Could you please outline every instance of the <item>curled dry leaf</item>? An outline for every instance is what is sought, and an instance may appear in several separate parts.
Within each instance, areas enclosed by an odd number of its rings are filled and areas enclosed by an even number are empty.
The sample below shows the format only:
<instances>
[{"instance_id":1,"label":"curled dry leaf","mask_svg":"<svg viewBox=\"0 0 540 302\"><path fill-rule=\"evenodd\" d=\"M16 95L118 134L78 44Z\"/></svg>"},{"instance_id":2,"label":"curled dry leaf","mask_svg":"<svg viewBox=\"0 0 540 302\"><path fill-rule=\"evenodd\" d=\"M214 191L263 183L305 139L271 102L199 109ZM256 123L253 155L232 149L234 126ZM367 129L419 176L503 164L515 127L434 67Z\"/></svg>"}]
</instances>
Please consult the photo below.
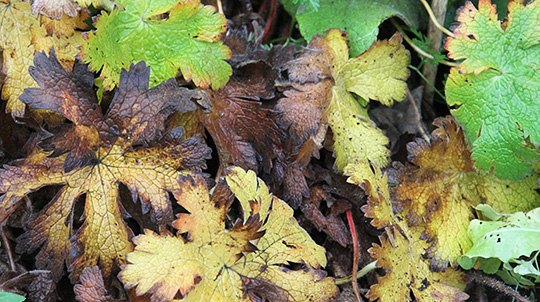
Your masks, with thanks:
<instances>
[{"instance_id":1,"label":"curled dry leaf","mask_svg":"<svg viewBox=\"0 0 540 302\"><path fill-rule=\"evenodd\" d=\"M236 167L229 170L225 180L220 181L210 195L203 178L199 176L181 178L181 190L173 192L179 202L189 213L179 215L174 224L179 233L174 235L162 228L161 235L149 231L135 238L136 250L128 255L128 263L119 274L127 289L136 287L137 294L152 293L152 301L169 301L179 296L184 299L175 301L259 301L262 297L285 301L331 301L337 294L337 289L332 278L326 277L324 272L318 269L326 264L324 249L316 244L298 224L293 216L293 210L281 200L270 194L265 184L251 171L247 172ZM235 197L241 203L241 215L234 223L225 217ZM303 269L297 271L288 267L293 263L302 263ZM186 233L187 239L180 234Z\"/></svg>"},{"instance_id":2,"label":"curled dry leaf","mask_svg":"<svg viewBox=\"0 0 540 302\"><path fill-rule=\"evenodd\" d=\"M56 281L62 276L64 261L68 262L72 279L77 279L84 268L99 265L105 276L109 275L115 261L123 263L127 253L132 250L131 231L122 218L126 216L118 192L119 183L125 184L135 199L140 198L146 210L150 210L156 223L160 224L172 221L172 212L168 193L178 188L177 178L185 172L179 169L201 170L210 154L209 148L196 139L181 140L181 132L164 132L164 120L174 110L188 111L197 108L191 99L199 97L197 93L177 86L176 82L172 79L148 90L149 67L143 62L131 66L130 71L122 71L121 82L108 111L104 116L98 105L92 87L93 76L83 64L75 63L72 71L64 70L52 50L49 57L43 52L37 54L34 61L35 65L30 71L41 88L27 88L20 99L34 108L47 109L60 113L72 122L70 129L62 131L45 143L47 151L38 149L26 158L16 161L0 170L0 220L4 221L23 197L40 188L53 185L62 186L51 202L29 221L27 232L18 238L17 252L29 252L42 247L36 258L36 267L51 270ZM81 196L85 197L84 223L77 231L73 230L73 214L74 204Z\"/></svg>"}]
</instances>

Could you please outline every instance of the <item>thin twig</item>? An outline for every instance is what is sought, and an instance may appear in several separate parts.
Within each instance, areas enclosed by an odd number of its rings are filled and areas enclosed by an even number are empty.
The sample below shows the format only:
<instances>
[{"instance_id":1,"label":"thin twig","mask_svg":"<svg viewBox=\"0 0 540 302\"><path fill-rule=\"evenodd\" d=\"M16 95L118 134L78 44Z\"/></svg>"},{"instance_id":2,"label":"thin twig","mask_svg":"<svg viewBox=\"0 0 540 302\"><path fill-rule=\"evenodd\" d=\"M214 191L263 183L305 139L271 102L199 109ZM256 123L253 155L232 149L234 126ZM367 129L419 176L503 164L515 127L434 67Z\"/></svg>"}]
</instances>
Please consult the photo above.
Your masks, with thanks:
<instances>
[{"instance_id":1,"label":"thin twig","mask_svg":"<svg viewBox=\"0 0 540 302\"><path fill-rule=\"evenodd\" d=\"M363 277L368 273L376 269L377 267L376 265L377 261L373 261L365 266L360 270L357 272L356 277L358 279ZM335 282L338 285L342 285L347 283L352 282L353 278L352 274L351 276L336 279Z\"/></svg>"},{"instance_id":2,"label":"thin twig","mask_svg":"<svg viewBox=\"0 0 540 302\"><path fill-rule=\"evenodd\" d=\"M434 25L445 34L453 38L454 36L454 34L450 31L442 26L438 21L433 12L430 6L427 2L426 0L420 0L424 6L429 15L430 18Z\"/></svg>"},{"instance_id":3,"label":"thin twig","mask_svg":"<svg viewBox=\"0 0 540 302\"><path fill-rule=\"evenodd\" d=\"M468 276L473 280L488 286L516 299L517 301L524 302L530 302L532 301L523 296L518 292L512 288L505 284L501 282L478 271L473 270L468 272Z\"/></svg>"},{"instance_id":4,"label":"thin twig","mask_svg":"<svg viewBox=\"0 0 540 302\"><path fill-rule=\"evenodd\" d=\"M217 1L218 11L220 14L224 14L222 3L222 1L220 0L215 0Z\"/></svg>"},{"instance_id":5,"label":"thin twig","mask_svg":"<svg viewBox=\"0 0 540 302\"><path fill-rule=\"evenodd\" d=\"M353 259L352 278L352 282L353 290L358 301L359 302L363 301L360 295L358 286L357 277L358 266L359 250L357 234L351 210L349 208L346 212L347 218L352 237L353 247Z\"/></svg>"},{"instance_id":6,"label":"thin twig","mask_svg":"<svg viewBox=\"0 0 540 302\"><path fill-rule=\"evenodd\" d=\"M420 113L416 104L416 102L411 93L408 87L406 88L407 96L415 113L416 118L418 126L419 129L424 139L428 142L430 142L430 140L429 136L424 129L421 118Z\"/></svg>"},{"instance_id":7,"label":"thin twig","mask_svg":"<svg viewBox=\"0 0 540 302\"><path fill-rule=\"evenodd\" d=\"M14 272L16 271L16 265L14 260L12 251L11 246L7 237L5 234L3 226L0 226L0 235L2 240L2 244L4 245L9 261L11 270Z\"/></svg>"}]
</instances>

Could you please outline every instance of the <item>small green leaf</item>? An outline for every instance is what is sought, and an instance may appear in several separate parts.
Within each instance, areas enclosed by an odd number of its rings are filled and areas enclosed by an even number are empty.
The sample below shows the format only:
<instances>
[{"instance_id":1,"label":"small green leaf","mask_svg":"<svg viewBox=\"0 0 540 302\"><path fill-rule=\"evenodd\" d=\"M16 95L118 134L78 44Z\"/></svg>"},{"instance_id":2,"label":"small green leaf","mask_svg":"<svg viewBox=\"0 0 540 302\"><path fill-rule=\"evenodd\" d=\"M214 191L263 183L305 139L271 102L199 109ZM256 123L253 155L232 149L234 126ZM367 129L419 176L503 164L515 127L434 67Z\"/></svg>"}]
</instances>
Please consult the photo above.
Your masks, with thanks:
<instances>
[{"instance_id":1,"label":"small green leaf","mask_svg":"<svg viewBox=\"0 0 540 302\"><path fill-rule=\"evenodd\" d=\"M481 218L492 221L496 221L500 219L500 218L504 216L504 214L499 213L494 210L490 205L486 204L480 204L475 207L474 207L478 214L481 215Z\"/></svg>"},{"instance_id":2,"label":"small green leaf","mask_svg":"<svg viewBox=\"0 0 540 302\"><path fill-rule=\"evenodd\" d=\"M298 0L281 0L282 4L291 15L296 16L301 34L309 41L316 34L324 34L329 28L339 28L348 32L349 44L351 48L351 56L357 56L367 50L376 39L379 31L378 27L383 21L391 17L396 16L403 20L410 27L418 28L424 11L421 5L417 5L411 1L379 0L320 0L320 5L318 10L306 9L302 6L297 5Z\"/></svg>"},{"instance_id":3,"label":"small green leaf","mask_svg":"<svg viewBox=\"0 0 540 302\"><path fill-rule=\"evenodd\" d=\"M166 0L145 1L131 0L121 0L113 11L109 15L104 11L95 24L97 30L89 35L88 43L83 46L82 51L84 62L89 63L93 72L102 69L101 76L107 89L112 89L118 83L122 68L127 69L133 63L144 61L151 67L150 88L178 74L178 69L186 79L192 79L195 84L205 89L211 85L214 89L224 86L232 72L232 67L223 60L230 58L231 52L220 40L221 35L225 32L227 23L223 14L216 14L213 7L200 4L199 0L176 1Z\"/></svg>"},{"instance_id":4,"label":"small green leaf","mask_svg":"<svg viewBox=\"0 0 540 302\"><path fill-rule=\"evenodd\" d=\"M5 302L21 302L26 300L26 298L22 296L13 293L7 292L0 292L0 301Z\"/></svg>"},{"instance_id":5,"label":"small green leaf","mask_svg":"<svg viewBox=\"0 0 540 302\"><path fill-rule=\"evenodd\" d=\"M529 256L535 251L540 250L539 241L540 243L540 208L537 208L527 213L519 212L506 217L503 221L482 221L475 219L469 224L468 234L473 243L473 247L466 253L458 259L459 264L466 269L470 269L475 263L477 258L494 258L498 259L504 263L515 262L522 256Z\"/></svg>"}]
</instances>

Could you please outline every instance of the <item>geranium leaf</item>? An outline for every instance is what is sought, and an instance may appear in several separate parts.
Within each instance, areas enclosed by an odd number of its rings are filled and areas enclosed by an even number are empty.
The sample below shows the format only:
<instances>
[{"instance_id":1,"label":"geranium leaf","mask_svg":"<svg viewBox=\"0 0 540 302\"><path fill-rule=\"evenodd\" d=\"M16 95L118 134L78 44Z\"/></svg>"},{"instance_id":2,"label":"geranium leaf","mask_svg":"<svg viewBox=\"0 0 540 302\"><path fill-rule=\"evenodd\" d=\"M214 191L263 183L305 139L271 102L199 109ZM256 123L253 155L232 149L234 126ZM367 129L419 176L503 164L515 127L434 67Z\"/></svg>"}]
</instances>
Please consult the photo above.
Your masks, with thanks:
<instances>
[{"instance_id":1,"label":"geranium leaf","mask_svg":"<svg viewBox=\"0 0 540 302\"><path fill-rule=\"evenodd\" d=\"M219 40L226 27L226 21L223 15L214 13L214 8L200 4L199 0L177 1L164 0L154 1L118 0L115 9L109 14L104 11L95 24L97 30L89 35L88 44L83 45L82 50L84 60L94 72L102 69L101 74L106 88L111 89L119 82L121 69L127 69L132 62L144 61L151 67L150 86L152 87L176 75L180 70L185 79L192 79L195 84L204 88L211 87L215 89L224 86L231 74L231 67L224 60L230 58L230 50Z\"/></svg>"},{"instance_id":2,"label":"geranium leaf","mask_svg":"<svg viewBox=\"0 0 540 302\"><path fill-rule=\"evenodd\" d=\"M180 234L172 235L162 228L161 235L149 231L135 238L136 249L127 256L129 264L123 268L120 278L128 289L136 286L137 294L152 293L152 301L168 301L176 297L179 292L185 301L250 301L256 297L272 297L279 300L308 301L330 301L337 293L337 288L331 278L324 278L317 269L326 264L324 249L313 242L292 216L293 210L281 200L269 194L266 186L252 171L246 172L239 168L231 168L225 180L218 183L210 197L205 181L199 176L182 178L182 190L174 193L179 201L191 213L179 215L174 225L182 232L187 232L188 242ZM229 187L240 202L243 213L231 228L227 228L224 219L234 196L227 193ZM304 270L293 270L285 267L291 262L304 264ZM261 291L261 284L266 284L263 291Z\"/></svg>"},{"instance_id":3,"label":"geranium leaf","mask_svg":"<svg viewBox=\"0 0 540 302\"><path fill-rule=\"evenodd\" d=\"M35 67L31 70L41 87L28 89L20 98L32 106L56 110L72 121L72 125L62 129L46 142L47 151L37 149L30 156L0 170L1 220L5 220L19 200L33 191L45 186L56 185L62 186L54 198L39 214L32 216L27 232L18 238L17 252L32 251L42 246L36 262L38 268L51 270L56 281L63 275L63 262L68 261L72 279L77 279L85 267L93 267L98 263L105 276L110 276L114 261L123 264L126 255L133 247L130 241L132 233L122 218L126 216L118 190L121 182L132 192L134 199L140 199L145 207L149 208L153 219L158 225L172 221L172 211L168 192L179 189L177 178L185 172L179 169L202 170L211 151L197 139L180 140L181 133L164 131L164 120L174 109L189 110L197 106L189 104L198 94L176 85L171 80L148 90L149 67L143 62L131 66L130 71L124 71L120 82L127 87L118 89L109 113L102 115L95 96L85 85L91 83L91 77L83 64L76 64L71 72L64 70L52 52L48 58L43 51L35 55ZM77 230L73 230L73 213L75 201L82 195L86 196L82 226ZM90 154L92 159L87 160L79 154ZM73 141L66 142L65 134Z\"/></svg>"},{"instance_id":4,"label":"geranium leaf","mask_svg":"<svg viewBox=\"0 0 540 302\"><path fill-rule=\"evenodd\" d=\"M84 29L88 27L82 22L89 16L84 9L74 18L65 16L60 20L48 20L40 21L40 16L32 14L30 3L17 0L2 0L0 4L0 22L2 26L0 33L0 46L3 50L3 71L6 75L6 79L2 89L2 98L8 100L7 109L15 117L25 117L25 105L17 99L27 87L38 87L34 80L28 72L28 68L31 64L35 53L42 50L48 51L53 46L58 50L57 54L64 67L71 68L75 59L75 55L79 52L78 48L84 43L81 32L75 29Z\"/></svg>"},{"instance_id":5,"label":"geranium leaf","mask_svg":"<svg viewBox=\"0 0 540 302\"><path fill-rule=\"evenodd\" d=\"M284 6L298 21L301 34L309 41L315 34L323 34L327 30L331 28L339 28L349 32L349 36L352 56L357 56L366 51L377 38L379 26L385 19L396 16L413 28L418 28L423 12L420 6L415 5L408 1L376 0L320 0L320 7L316 10L299 7L296 0L281 0ZM362 19L357 17L362 15Z\"/></svg>"},{"instance_id":6,"label":"geranium leaf","mask_svg":"<svg viewBox=\"0 0 540 302\"><path fill-rule=\"evenodd\" d=\"M478 170L489 172L493 170L497 177L509 179L522 179L533 172L532 164L539 159L540 133L537 122L540 118L538 107L540 77L535 70L540 63L539 47L540 2L531 2L526 5L518 1L509 2L508 21L503 25L498 19L495 7L487 0L479 1L479 8L468 2L457 17L459 25L454 31L455 37L447 39L446 46L452 59L463 60L458 68L452 68L446 86L447 103L455 108L452 113L464 128L467 141L473 152L472 157Z\"/></svg>"}]
</instances>

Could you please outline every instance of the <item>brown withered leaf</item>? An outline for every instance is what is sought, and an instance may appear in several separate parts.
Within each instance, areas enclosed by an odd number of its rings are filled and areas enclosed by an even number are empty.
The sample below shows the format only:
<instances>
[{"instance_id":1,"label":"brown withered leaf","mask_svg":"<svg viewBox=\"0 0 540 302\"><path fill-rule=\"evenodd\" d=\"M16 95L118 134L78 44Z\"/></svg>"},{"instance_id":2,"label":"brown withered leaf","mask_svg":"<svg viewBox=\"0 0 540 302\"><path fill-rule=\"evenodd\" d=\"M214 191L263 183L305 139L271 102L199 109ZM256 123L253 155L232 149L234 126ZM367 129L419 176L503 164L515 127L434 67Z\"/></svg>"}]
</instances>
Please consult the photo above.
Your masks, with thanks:
<instances>
[{"instance_id":1,"label":"brown withered leaf","mask_svg":"<svg viewBox=\"0 0 540 302\"><path fill-rule=\"evenodd\" d=\"M52 278L52 275L50 271L42 270L37 270L27 271L21 266L17 268L17 272L15 272L10 269L4 271L0 276L0 292L10 292L27 297L24 301L31 302L51 302L59 300L55 291L56 285Z\"/></svg>"},{"instance_id":2,"label":"brown withered leaf","mask_svg":"<svg viewBox=\"0 0 540 302\"><path fill-rule=\"evenodd\" d=\"M56 290L57 285L53 278L51 271L35 271L35 276L30 283L26 288L26 290L28 293L27 302L49 302L58 301Z\"/></svg>"},{"instance_id":3,"label":"brown withered leaf","mask_svg":"<svg viewBox=\"0 0 540 302\"><path fill-rule=\"evenodd\" d=\"M88 267L84 269L80 277L81 284L74 285L74 291L76 296L76 300L80 302L107 302L112 300L112 297L109 295L105 286L101 272L98 266Z\"/></svg>"},{"instance_id":4,"label":"brown withered leaf","mask_svg":"<svg viewBox=\"0 0 540 302\"><path fill-rule=\"evenodd\" d=\"M345 246L351 243L350 231L339 216L344 213L348 209L350 209L351 205L343 200L334 200L330 193L324 189L322 185L317 185L310 188L310 196L304 200L300 208L305 216L318 230L326 233L334 240L343 246ZM326 215L320 211L320 202L334 201L331 207Z\"/></svg>"},{"instance_id":5,"label":"brown withered leaf","mask_svg":"<svg viewBox=\"0 0 540 302\"><path fill-rule=\"evenodd\" d=\"M230 30L223 39L225 44L231 47L232 57L229 62L233 68L233 74L226 86L218 90L211 90L207 91L211 106L211 110L198 110L196 119L191 113L175 115L171 124L175 126L184 126L189 134L200 137L204 132L203 127L207 130L217 147L220 163L220 174L227 166L234 165L257 171L263 170L268 173L274 165L272 161L281 156L282 143L284 134L274 121L276 113L263 104L261 100L272 99L275 93L274 82L276 75L273 65L287 56L278 51L262 49L258 32L254 33L254 39L248 41L248 35L247 30Z\"/></svg>"},{"instance_id":6,"label":"brown withered leaf","mask_svg":"<svg viewBox=\"0 0 540 302\"><path fill-rule=\"evenodd\" d=\"M259 102L245 99L235 96L235 90L243 85L241 82L230 81L225 87L217 91L208 92L212 105L212 113L201 113L201 121L213 139L218 149L221 170L230 165L235 165L247 169L258 171L260 167L267 171L273 166L272 160L279 156L282 134L273 120L273 111L263 108Z\"/></svg>"},{"instance_id":7,"label":"brown withered leaf","mask_svg":"<svg viewBox=\"0 0 540 302\"><path fill-rule=\"evenodd\" d=\"M430 145L424 139L418 139L408 145L409 159L413 165L394 164L397 186L391 188L395 208L405 216L409 225L424 228L422 238L432 243L426 251L427 256L431 259L430 268L436 271L443 271L450 265L457 266L457 257L469 249L472 245L467 233L470 220L474 218L472 207L481 203L486 203L506 213L514 212L518 209L525 211L537 207L540 203L539 195L535 192L537 176L519 181L500 180L491 175L482 175L475 171L462 129L453 117L435 119L434 125L439 127L432 132Z\"/></svg>"},{"instance_id":8,"label":"brown withered leaf","mask_svg":"<svg viewBox=\"0 0 540 302\"><path fill-rule=\"evenodd\" d=\"M317 157L325 139L328 126L326 117L324 113L331 100L333 87L335 82L332 76L332 67L334 58L330 47L320 37L312 40L306 49L294 59L283 65L283 69L287 71L288 81L279 84L286 89L283 93L284 97L280 99L276 107L279 114L277 121L281 128L287 131L290 138L285 153L290 154L284 169L283 195L292 207L296 208L302 203L302 199L309 197L309 189L305 178L306 170L312 156Z\"/></svg>"},{"instance_id":9,"label":"brown withered leaf","mask_svg":"<svg viewBox=\"0 0 540 302\"><path fill-rule=\"evenodd\" d=\"M37 53L31 73L41 87L27 89L20 99L34 108L47 109L60 113L73 123L68 130L63 129L45 143L46 150L36 150L26 158L16 161L0 170L0 221L4 221L17 205L20 200L30 193L46 186L56 185L61 187L53 200L29 221L26 232L18 238L17 253L30 252L42 247L36 258L36 267L52 271L54 280L62 277L64 262L68 262L71 279L76 280L84 268L99 265L105 276L109 276L115 263L124 264L125 255L132 250L131 231L122 218L126 216L118 191L119 183L124 184L131 192L135 200L140 199L158 225L172 221L172 211L168 193L179 188L178 177L188 172L179 169L198 171L205 167L205 161L210 155L210 149L195 138L181 141L182 131L163 132L165 118L175 110L186 111L196 109L192 99L198 97L198 93L177 86L174 78L148 90L149 67L143 62L131 66L130 71L123 70L119 87L106 115L102 113L91 88L93 76L84 65L76 63L70 73L58 63L53 50L48 58L44 52ZM85 201L84 213L81 218L85 221L78 230L73 230L73 211L75 204L82 196Z\"/></svg>"},{"instance_id":10,"label":"brown withered leaf","mask_svg":"<svg viewBox=\"0 0 540 302\"><path fill-rule=\"evenodd\" d=\"M257 59L248 64L238 64L233 70L233 75L226 86L216 91L209 91L208 95L213 109L210 113L201 112L200 119L216 144L218 148L221 169L231 165L239 166L243 168L258 171L262 168L265 172L269 172L273 165L273 160L280 156L283 134L275 122L275 111L265 108L259 100L274 97L274 83L275 73L267 62L261 59ZM268 50L266 56L269 57Z\"/></svg>"}]
</instances>

